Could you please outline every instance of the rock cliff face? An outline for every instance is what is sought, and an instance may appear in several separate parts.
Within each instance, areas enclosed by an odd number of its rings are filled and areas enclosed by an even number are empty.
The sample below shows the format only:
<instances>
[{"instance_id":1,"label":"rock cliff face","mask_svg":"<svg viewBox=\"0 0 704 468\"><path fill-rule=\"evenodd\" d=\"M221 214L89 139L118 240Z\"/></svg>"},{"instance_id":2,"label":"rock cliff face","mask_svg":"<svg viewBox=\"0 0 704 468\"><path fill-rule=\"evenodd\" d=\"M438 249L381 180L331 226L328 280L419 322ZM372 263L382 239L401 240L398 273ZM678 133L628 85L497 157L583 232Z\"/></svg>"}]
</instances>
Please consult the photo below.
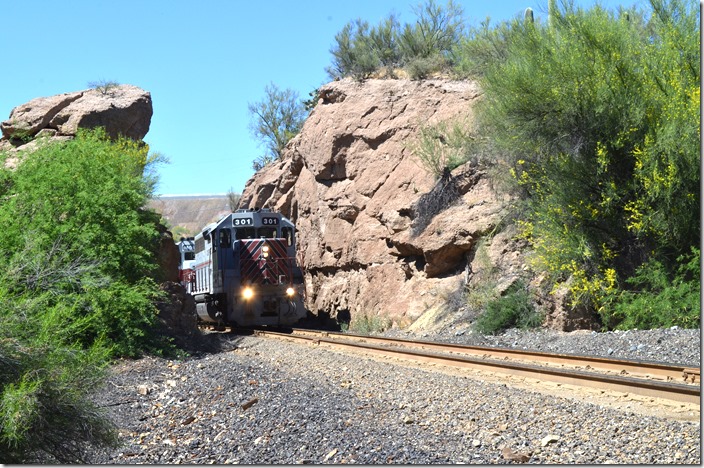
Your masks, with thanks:
<instances>
[{"instance_id":1,"label":"rock cliff face","mask_svg":"<svg viewBox=\"0 0 704 468\"><path fill-rule=\"evenodd\" d=\"M266 207L279 210L296 223L298 230L299 260L305 270L307 306L314 314L328 314L342 321L361 316L382 316L401 326L409 325L425 313L445 307L469 285L499 268L506 288L524 269L519 247L507 230L490 236L506 215L509 199L492 190L490 180L485 173L468 163L438 181L421 164L409 147L422 126L460 118L471 126L474 102L482 95L476 83L448 81L371 80L361 83L346 79L325 85L319 90L320 100L305 123L300 134L288 144L282 161L262 169L246 185L240 204L241 208ZM447 208L438 213L422 213L418 201L449 188L454 195L445 201Z\"/></svg>"}]
</instances>

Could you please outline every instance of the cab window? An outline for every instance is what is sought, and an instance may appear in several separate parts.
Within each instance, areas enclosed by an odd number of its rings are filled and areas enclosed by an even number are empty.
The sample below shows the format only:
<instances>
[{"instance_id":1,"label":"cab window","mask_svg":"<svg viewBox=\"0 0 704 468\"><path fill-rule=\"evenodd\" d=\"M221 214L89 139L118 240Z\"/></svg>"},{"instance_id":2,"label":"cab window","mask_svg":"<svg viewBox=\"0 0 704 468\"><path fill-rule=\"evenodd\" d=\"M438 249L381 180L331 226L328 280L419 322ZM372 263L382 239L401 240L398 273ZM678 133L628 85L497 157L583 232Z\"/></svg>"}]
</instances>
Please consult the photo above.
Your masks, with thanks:
<instances>
[{"instance_id":1,"label":"cab window","mask_svg":"<svg viewBox=\"0 0 704 468\"><path fill-rule=\"evenodd\" d=\"M293 245L293 229L289 227L283 227L282 230L282 237L286 239L287 245L289 247Z\"/></svg>"},{"instance_id":2,"label":"cab window","mask_svg":"<svg viewBox=\"0 0 704 468\"><path fill-rule=\"evenodd\" d=\"M276 228L274 227L260 227L258 230L258 237L261 238L276 238L276 233L277 235Z\"/></svg>"},{"instance_id":3,"label":"cab window","mask_svg":"<svg viewBox=\"0 0 704 468\"><path fill-rule=\"evenodd\" d=\"M239 240L254 239L255 237L255 228L251 227L245 227L241 228L237 228L235 229L236 233L236 239Z\"/></svg>"},{"instance_id":4,"label":"cab window","mask_svg":"<svg viewBox=\"0 0 704 468\"><path fill-rule=\"evenodd\" d=\"M231 237L230 230L228 229L221 229L219 232L219 241L220 247L229 247L231 243Z\"/></svg>"}]
</instances>

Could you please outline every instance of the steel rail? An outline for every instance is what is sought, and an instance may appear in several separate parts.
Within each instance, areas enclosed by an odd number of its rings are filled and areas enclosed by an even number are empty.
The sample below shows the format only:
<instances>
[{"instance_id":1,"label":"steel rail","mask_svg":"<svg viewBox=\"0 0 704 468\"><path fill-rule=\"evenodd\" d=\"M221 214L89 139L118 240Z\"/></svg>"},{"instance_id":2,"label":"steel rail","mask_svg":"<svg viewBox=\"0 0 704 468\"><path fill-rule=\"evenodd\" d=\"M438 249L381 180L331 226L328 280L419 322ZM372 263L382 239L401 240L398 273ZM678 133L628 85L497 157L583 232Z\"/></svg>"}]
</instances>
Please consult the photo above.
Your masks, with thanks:
<instances>
[{"instance_id":1,"label":"steel rail","mask_svg":"<svg viewBox=\"0 0 704 468\"><path fill-rule=\"evenodd\" d=\"M254 335L304 341L318 345L342 348L351 348L379 355L391 356L456 367L485 370L570 385L603 389L655 398L659 398L687 403L700 404L700 386L694 385L682 384L629 377L603 374L574 370L559 369L510 361L468 357L454 354L444 354L372 345L346 340L260 330L255 330Z\"/></svg>"},{"instance_id":2,"label":"steel rail","mask_svg":"<svg viewBox=\"0 0 704 468\"><path fill-rule=\"evenodd\" d=\"M699 369L684 365L676 365L647 361L637 361L616 359L597 356L556 354L539 351L492 347L474 346L458 344L426 341L332 332L322 332L304 329L292 329L292 334L314 336L328 336L343 339L352 339L364 342L375 342L392 344L409 347L470 355L476 355L496 359L510 359L543 363L549 365L560 365L599 370L616 372L620 374L667 380L680 380L693 382L699 378Z\"/></svg>"}]
</instances>

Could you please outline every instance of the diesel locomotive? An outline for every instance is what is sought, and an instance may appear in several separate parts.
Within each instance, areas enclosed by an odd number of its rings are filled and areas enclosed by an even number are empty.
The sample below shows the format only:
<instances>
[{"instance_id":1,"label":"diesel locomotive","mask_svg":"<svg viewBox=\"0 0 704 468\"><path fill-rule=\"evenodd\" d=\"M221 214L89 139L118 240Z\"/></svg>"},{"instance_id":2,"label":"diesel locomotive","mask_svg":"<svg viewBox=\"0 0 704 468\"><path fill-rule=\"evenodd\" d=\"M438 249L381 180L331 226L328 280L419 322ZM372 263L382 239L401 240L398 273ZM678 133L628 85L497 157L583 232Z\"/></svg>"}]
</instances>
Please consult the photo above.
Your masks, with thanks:
<instances>
[{"instance_id":1,"label":"diesel locomotive","mask_svg":"<svg viewBox=\"0 0 704 468\"><path fill-rule=\"evenodd\" d=\"M195 300L199 321L234 326L257 326L261 325L290 326L306 316L303 300L304 289L302 272L296 263L296 236L294 224L281 214L267 209L246 210L240 209L203 228L193 239L193 265L188 264L188 238L178 246L182 252L182 282Z\"/></svg>"},{"instance_id":2,"label":"diesel locomotive","mask_svg":"<svg viewBox=\"0 0 704 468\"><path fill-rule=\"evenodd\" d=\"M180 241L176 243L179 253L180 258L178 272L179 282L186 288L186 292L191 293L195 275L194 267L195 259L194 237L181 237Z\"/></svg>"}]
</instances>

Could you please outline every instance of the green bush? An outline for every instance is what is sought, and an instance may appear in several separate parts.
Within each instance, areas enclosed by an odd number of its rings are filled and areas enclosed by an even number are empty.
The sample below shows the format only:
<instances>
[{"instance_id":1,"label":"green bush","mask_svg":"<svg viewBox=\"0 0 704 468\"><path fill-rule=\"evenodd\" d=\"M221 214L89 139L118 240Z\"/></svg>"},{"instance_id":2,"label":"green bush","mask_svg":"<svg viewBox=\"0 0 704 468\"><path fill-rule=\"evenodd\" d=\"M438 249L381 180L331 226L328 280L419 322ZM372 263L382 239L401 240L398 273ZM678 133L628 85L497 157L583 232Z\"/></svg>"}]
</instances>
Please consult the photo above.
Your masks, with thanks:
<instances>
[{"instance_id":1,"label":"green bush","mask_svg":"<svg viewBox=\"0 0 704 468\"><path fill-rule=\"evenodd\" d=\"M437 5L434 0L430 0L413 8L417 18L415 23L401 26L392 14L376 26L370 27L369 23L359 18L348 23L335 37L335 45L330 51L333 57L331 66L325 68L331 79L351 76L358 80L367 79L382 68L386 69L388 76L395 76L395 68L404 67L413 79L423 79L438 71L451 68L452 51L464 32L462 7L449 0L445 6Z\"/></svg>"},{"instance_id":2,"label":"green bush","mask_svg":"<svg viewBox=\"0 0 704 468\"><path fill-rule=\"evenodd\" d=\"M82 463L87 446L113 447L117 439L115 429L101 410L90 402L103 380L105 367L111 357L171 352L173 348L156 333L157 310L154 304L162 295L156 282L160 275L157 259L160 237L157 225L158 215L144 209L155 182L151 167L160 160L141 143L121 139L110 141L102 129L81 132L71 141L46 145L27 155L15 171L0 169L0 223L3 227L0 252L6 266L0 273L0 454L4 463Z\"/></svg>"},{"instance_id":3,"label":"green bush","mask_svg":"<svg viewBox=\"0 0 704 468\"><path fill-rule=\"evenodd\" d=\"M418 137L410 143L409 147L424 168L438 179L447 170L451 171L465 163L470 159L474 138L468 123L459 119L448 121L443 121L433 125L420 125Z\"/></svg>"},{"instance_id":4,"label":"green bush","mask_svg":"<svg viewBox=\"0 0 704 468\"><path fill-rule=\"evenodd\" d=\"M447 60L443 55L438 54L427 57L416 57L410 60L405 64L404 68L407 72L410 79L415 80L422 80L430 78L434 74L442 71L447 68Z\"/></svg>"},{"instance_id":5,"label":"green bush","mask_svg":"<svg viewBox=\"0 0 704 468\"><path fill-rule=\"evenodd\" d=\"M624 290L613 295L609 304L601 310L602 320L612 327L623 329L647 329L677 326L688 328L696 328L700 326L701 305L700 254L699 249L692 249L691 254L677 258L679 264L674 274L670 273L661 262L654 260L646 263L639 268L634 276L628 279L627 283L636 289L634 291Z\"/></svg>"},{"instance_id":6,"label":"green bush","mask_svg":"<svg viewBox=\"0 0 704 468\"><path fill-rule=\"evenodd\" d=\"M512 327L525 328L533 328L538 327L542 324L543 316L536 310L531 301L530 295L525 285L522 281L518 281L509 288L504 295L489 301L486 306L486 310L479 316L474 324L474 330L483 334L495 334Z\"/></svg>"},{"instance_id":7,"label":"green bush","mask_svg":"<svg viewBox=\"0 0 704 468\"><path fill-rule=\"evenodd\" d=\"M4 229L0 242L0 253L9 267L1 274L2 286L12 307L26 310L38 323L50 319L56 322L71 340L67 344L79 343L87 347L100 338L108 340L108 344L116 355L138 356L142 350L152 349L155 341L150 334L158 313L152 303L160 294L156 283L147 279L160 277L157 256L159 246L158 215L143 208L152 190L154 181L149 178L149 168L157 160L148 154L148 147L129 140L110 141L103 130L81 131L74 140L44 146L27 157L14 172L6 171L0 208L0 223Z\"/></svg>"},{"instance_id":8,"label":"green bush","mask_svg":"<svg viewBox=\"0 0 704 468\"><path fill-rule=\"evenodd\" d=\"M532 266L546 277L553 289L568 283L574 303L599 311L646 259L655 259L672 272L674 260L700 244L700 85L699 8L695 2L683 0L651 0L649 10L608 11L598 6L585 10L563 2L560 8L552 8L548 24L526 22L520 17L493 30L480 31L457 50L477 56L461 62L465 70L475 63L485 94L478 111L481 130L491 137L497 153L503 155L525 198L527 210L522 220L523 235L533 246ZM637 286L647 293L650 283L642 282Z\"/></svg>"},{"instance_id":9,"label":"green bush","mask_svg":"<svg viewBox=\"0 0 704 468\"><path fill-rule=\"evenodd\" d=\"M390 327L390 321L388 318L377 315L368 315L364 314L353 317L348 326L346 331L359 334L370 334L384 331Z\"/></svg>"},{"instance_id":10,"label":"green bush","mask_svg":"<svg viewBox=\"0 0 704 468\"><path fill-rule=\"evenodd\" d=\"M91 395L100 388L105 376L104 370L109 350L99 342L86 349L66 346L37 339L26 341L13 337L24 332L13 333L18 327L25 330L31 326L21 318L0 316L0 425L0 461L4 463L85 463L84 452L89 445L98 448L112 448L117 446L117 431L102 409L97 407L91 400ZM53 330L54 336L60 335L59 330Z\"/></svg>"}]
</instances>

